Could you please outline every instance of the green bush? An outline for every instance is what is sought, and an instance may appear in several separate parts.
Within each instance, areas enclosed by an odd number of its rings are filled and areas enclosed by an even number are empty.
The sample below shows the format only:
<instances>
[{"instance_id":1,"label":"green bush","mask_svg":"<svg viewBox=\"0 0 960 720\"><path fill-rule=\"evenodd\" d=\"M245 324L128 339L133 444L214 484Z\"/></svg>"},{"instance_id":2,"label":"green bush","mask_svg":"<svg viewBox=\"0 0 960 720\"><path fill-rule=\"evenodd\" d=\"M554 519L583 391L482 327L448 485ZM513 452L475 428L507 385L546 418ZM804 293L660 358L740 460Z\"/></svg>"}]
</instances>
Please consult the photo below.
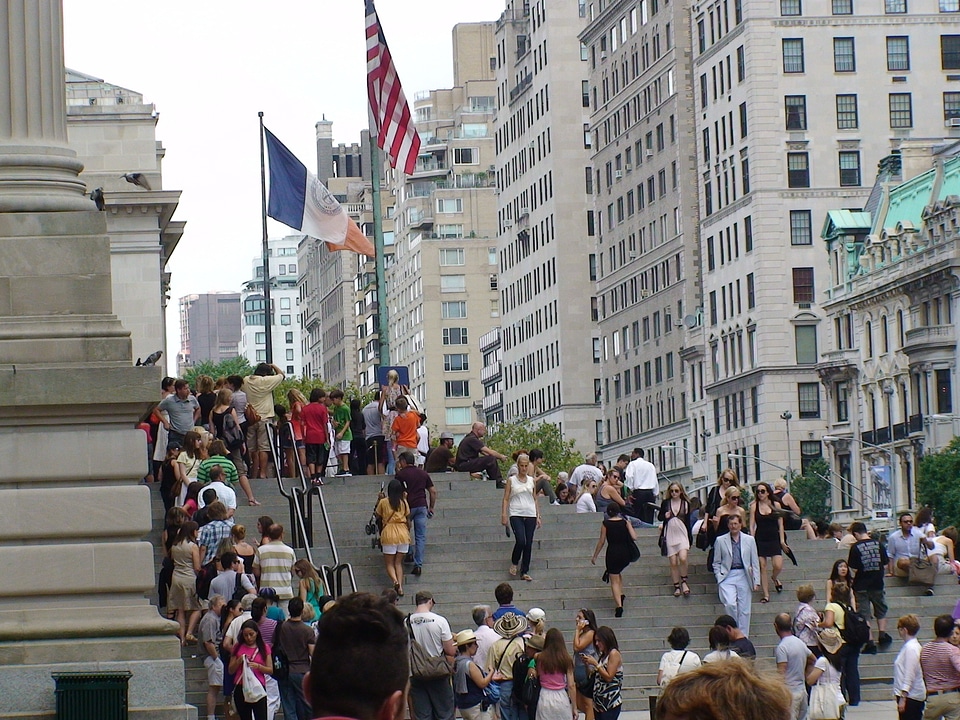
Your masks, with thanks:
<instances>
[{"instance_id":1,"label":"green bush","mask_svg":"<svg viewBox=\"0 0 960 720\"><path fill-rule=\"evenodd\" d=\"M926 454L919 462L917 484L917 499L921 505L927 505L935 509L938 527L947 527L951 525L960 526L960 438L955 438L941 452Z\"/></svg>"},{"instance_id":2,"label":"green bush","mask_svg":"<svg viewBox=\"0 0 960 720\"><path fill-rule=\"evenodd\" d=\"M790 491L805 516L816 522L829 522L832 509L830 484L824 479L830 471L826 462L819 458L809 464L806 472L803 476L794 477L790 487Z\"/></svg>"},{"instance_id":3,"label":"green bush","mask_svg":"<svg viewBox=\"0 0 960 720\"><path fill-rule=\"evenodd\" d=\"M583 454L577 451L573 440L565 440L559 427L551 423L532 424L526 421L518 421L500 424L495 431L489 434L485 439L486 444L511 459L500 463L502 471L506 473L512 463L512 453L518 450L530 450L537 447L544 452L543 470L556 481L557 474L561 471L571 472L575 467L583 462Z\"/></svg>"}]
</instances>

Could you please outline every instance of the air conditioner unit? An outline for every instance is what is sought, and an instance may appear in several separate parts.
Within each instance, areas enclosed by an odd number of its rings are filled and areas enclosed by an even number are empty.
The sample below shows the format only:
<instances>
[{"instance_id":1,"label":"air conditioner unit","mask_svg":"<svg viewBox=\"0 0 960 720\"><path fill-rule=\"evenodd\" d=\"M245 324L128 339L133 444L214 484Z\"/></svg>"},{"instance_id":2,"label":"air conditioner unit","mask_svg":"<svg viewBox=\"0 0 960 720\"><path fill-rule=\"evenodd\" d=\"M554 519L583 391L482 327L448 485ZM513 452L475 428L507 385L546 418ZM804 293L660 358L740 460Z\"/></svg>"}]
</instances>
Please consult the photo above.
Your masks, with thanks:
<instances>
[{"instance_id":1,"label":"air conditioner unit","mask_svg":"<svg viewBox=\"0 0 960 720\"><path fill-rule=\"evenodd\" d=\"M494 165L489 165L488 170L488 172L493 173L496 171L496 166Z\"/></svg>"},{"instance_id":2,"label":"air conditioner unit","mask_svg":"<svg viewBox=\"0 0 960 720\"><path fill-rule=\"evenodd\" d=\"M605 61L607 58L607 53L605 52L601 52L600 55L600 59L601 61Z\"/></svg>"},{"instance_id":3,"label":"air conditioner unit","mask_svg":"<svg viewBox=\"0 0 960 720\"><path fill-rule=\"evenodd\" d=\"M616 170L614 174L615 178L620 180L623 176L623 172L620 170Z\"/></svg>"},{"instance_id":4,"label":"air conditioner unit","mask_svg":"<svg viewBox=\"0 0 960 720\"><path fill-rule=\"evenodd\" d=\"M646 151L646 156L647 158L651 158L655 155L654 154L653 150L649 149L647 150Z\"/></svg>"},{"instance_id":5,"label":"air conditioner unit","mask_svg":"<svg viewBox=\"0 0 960 720\"><path fill-rule=\"evenodd\" d=\"M954 117L956 118L951 118L946 121L946 127L960 127L960 117Z\"/></svg>"},{"instance_id":6,"label":"air conditioner unit","mask_svg":"<svg viewBox=\"0 0 960 720\"><path fill-rule=\"evenodd\" d=\"M519 217L521 217L529 215L529 209L526 207L521 207L519 211Z\"/></svg>"},{"instance_id":7,"label":"air conditioner unit","mask_svg":"<svg viewBox=\"0 0 960 720\"><path fill-rule=\"evenodd\" d=\"M650 289L642 288L639 291L639 296L642 300L643 299L650 297L651 293Z\"/></svg>"},{"instance_id":8,"label":"air conditioner unit","mask_svg":"<svg viewBox=\"0 0 960 720\"><path fill-rule=\"evenodd\" d=\"M625 170L628 172L632 170L632 164L630 163L625 163Z\"/></svg>"},{"instance_id":9,"label":"air conditioner unit","mask_svg":"<svg viewBox=\"0 0 960 720\"><path fill-rule=\"evenodd\" d=\"M514 224L512 219L508 219L504 221L504 227L509 228L513 227L513 223Z\"/></svg>"}]
</instances>

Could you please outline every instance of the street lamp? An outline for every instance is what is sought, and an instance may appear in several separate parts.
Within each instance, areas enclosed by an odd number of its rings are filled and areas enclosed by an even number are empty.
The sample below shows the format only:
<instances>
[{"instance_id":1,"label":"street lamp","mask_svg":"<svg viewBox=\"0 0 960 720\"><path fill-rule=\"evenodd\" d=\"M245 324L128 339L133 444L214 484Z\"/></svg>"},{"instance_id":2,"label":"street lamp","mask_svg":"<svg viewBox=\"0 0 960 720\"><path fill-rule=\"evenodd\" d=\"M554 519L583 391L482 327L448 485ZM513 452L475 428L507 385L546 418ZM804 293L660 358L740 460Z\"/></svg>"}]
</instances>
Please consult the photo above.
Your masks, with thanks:
<instances>
[{"instance_id":1,"label":"street lamp","mask_svg":"<svg viewBox=\"0 0 960 720\"><path fill-rule=\"evenodd\" d=\"M778 469L785 473L789 474L790 471L786 468L756 456L731 452L727 454L727 457L731 459L735 459L754 460Z\"/></svg>"},{"instance_id":2,"label":"street lamp","mask_svg":"<svg viewBox=\"0 0 960 720\"><path fill-rule=\"evenodd\" d=\"M835 442L845 440L855 442L862 446L871 448L887 454L889 458L890 478L890 490L891 494L890 501L890 505L891 513L897 504L896 499L897 481L893 475L894 471L894 452L887 448L863 440L855 437L842 437L830 435L823 435L822 440L826 442ZM860 493L863 494L862 488ZM875 506L877 501L874 501Z\"/></svg>"},{"instance_id":3,"label":"street lamp","mask_svg":"<svg viewBox=\"0 0 960 720\"><path fill-rule=\"evenodd\" d=\"M788 409L779 416L785 421L786 427L787 451L787 467L786 472L788 481L792 479L791 445L790 434L790 421L792 418L792 414Z\"/></svg>"},{"instance_id":4,"label":"street lamp","mask_svg":"<svg viewBox=\"0 0 960 720\"><path fill-rule=\"evenodd\" d=\"M683 450L686 456L692 457L694 461L700 462L699 463L704 476L704 480L705 484L708 479L707 467L705 461L705 455L698 458L697 454L692 452L686 446L674 444L670 444L660 445L661 449L668 450Z\"/></svg>"}]
</instances>

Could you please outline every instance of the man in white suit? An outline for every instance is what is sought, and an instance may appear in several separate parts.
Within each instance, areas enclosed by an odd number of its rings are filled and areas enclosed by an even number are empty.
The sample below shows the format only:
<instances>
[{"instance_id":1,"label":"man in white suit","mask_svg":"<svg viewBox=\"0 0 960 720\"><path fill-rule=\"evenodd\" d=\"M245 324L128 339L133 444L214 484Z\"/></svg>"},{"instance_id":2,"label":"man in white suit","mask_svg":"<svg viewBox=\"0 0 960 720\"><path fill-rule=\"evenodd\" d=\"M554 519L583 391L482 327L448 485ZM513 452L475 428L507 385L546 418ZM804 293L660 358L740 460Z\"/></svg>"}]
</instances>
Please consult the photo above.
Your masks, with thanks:
<instances>
[{"instance_id":1,"label":"man in white suit","mask_svg":"<svg viewBox=\"0 0 960 720\"><path fill-rule=\"evenodd\" d=\"M730 515L728 522L729 533L716 538L713 570L718 583L719 596L728 614L736 618L738 626L745 635L749 635L752 604L752 591L759 589L760 568L755 539L742 532L742 521L739 515Z\"/></svg>"}]
</instances>

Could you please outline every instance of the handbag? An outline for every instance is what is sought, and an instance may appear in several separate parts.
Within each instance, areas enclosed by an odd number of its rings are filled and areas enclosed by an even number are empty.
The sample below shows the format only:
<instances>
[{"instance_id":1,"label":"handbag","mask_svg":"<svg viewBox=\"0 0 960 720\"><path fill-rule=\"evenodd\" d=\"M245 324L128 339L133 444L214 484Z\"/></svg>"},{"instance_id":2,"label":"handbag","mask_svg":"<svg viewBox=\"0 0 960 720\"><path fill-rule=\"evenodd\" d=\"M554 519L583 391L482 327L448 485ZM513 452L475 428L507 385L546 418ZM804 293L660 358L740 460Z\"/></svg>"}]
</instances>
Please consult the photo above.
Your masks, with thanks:
<instances>
[{"instance_id":1,"label":"handbag","mask_svg":"<svg viewBox=\"0 0 960 720\"><path fill-rule=\"evenodd\" d=\"M248 403L244 410L244 417L250 427L261 421L261 417L257 410L252 403Z\"/></svg>"},{"instance_id":2,"label":"handbag","mask_svg":"<svg viewBox=\"0 0 960 720\"><path fill-rule=\"evenodd\" d=\"M836 720L840 718L841 709L837 694L837 689L831 684L815 684L811 690L807 716L809 720Z\"/></svg>"},{"instance_id":3,"label":"handbag","mask_svg":"<svg viewBox=\"0 0 960 720\"><path fill-rule=\"evenodd\" d=\"M666 557L667 555L667 545L665 537L665 532L666 522L661 525L660 533L658 539L658 547L659 547L661 556Z\"/></svg>"},{"instance_id":4,"label":"handbag","mask_svg":"<svg viewBox=\"0 0 960 720\"><path fill-rule=\"evenodd\" d=\"M435 656L429 655L423 647L415 638L409 616L407 615L406 622L409 638L409 664L411 677L423 680L430 680L450 677L453 669L443 655Z\"/></svg>"},{"instance_id":5,"label":"handbag","mask_svg":"<svg viewBox=\"0 0 960 720\"><path fill-rule=\"evenodd\" d=\"M631 563L639 560L641 556L640 550L636 542L630 539L629 546L629 550L630 554L629 557Z\"/></svg>"},{"instance_id":6,"label":"handbag","mask_svg":"<svg viewBox=\"0 0 960 720\"><path fill-rule=\"evenodd\" d=\"M245 654L243 657L242 688L244 699L247 703L256 703L267 696L264 686L250 667L248 658Z\"/></svg>"},{"instance_id":7,"label":"handbag","mask_svg":"<svg viewBox=\"0 0 960 720\"><path fill-rule=\"evenodd\" d=\"M695 543L695 548L702 550L707 550L709 546L708 533L708 523L705 518L698 521L699 527L696 532Z\"/></svg>"},{"instance_id":8,"label":"handbag","mask_svg":"<svg viewBox=\"0 0 960 720\"><path fill-rule=\"evenodd\" d=\"M936 569L934 563L929 560L927 556L919 556L915 557L911 557L908 573L908 584L921 585L929 587L935 585Z\"/></svg>"}]
</instances>

